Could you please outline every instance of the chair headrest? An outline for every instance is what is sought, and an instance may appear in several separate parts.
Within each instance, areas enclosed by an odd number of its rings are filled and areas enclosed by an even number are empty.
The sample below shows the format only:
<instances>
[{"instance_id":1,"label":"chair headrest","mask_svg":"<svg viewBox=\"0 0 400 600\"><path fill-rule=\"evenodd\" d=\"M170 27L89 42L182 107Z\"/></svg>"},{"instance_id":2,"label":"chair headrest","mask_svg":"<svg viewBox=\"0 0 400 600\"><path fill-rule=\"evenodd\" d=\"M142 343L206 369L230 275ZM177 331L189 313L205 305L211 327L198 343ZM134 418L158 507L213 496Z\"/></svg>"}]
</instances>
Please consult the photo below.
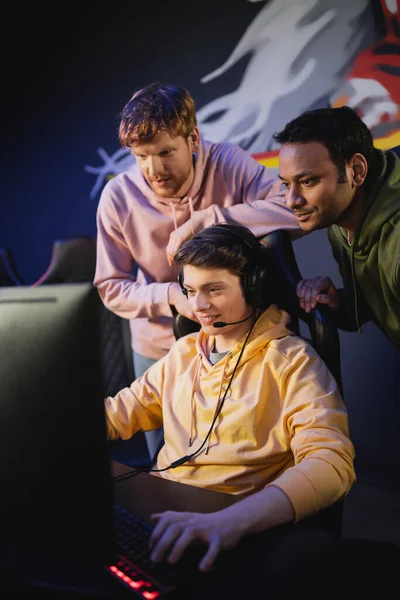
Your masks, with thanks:
<instances>
[{"instance_id":1,"label":"chair headrest","mask_svg":"<svg viewBox=\"0 0 400 600\"><path fill-rule=\"evenodd\" d=\"M96 239L90 235L62 240L56 240L53 245L51 260L48 267L43 275L32 286L54 283L77 283L87 281L93 281L95 272L96 258Z\"/></svg>"}]
</instances>

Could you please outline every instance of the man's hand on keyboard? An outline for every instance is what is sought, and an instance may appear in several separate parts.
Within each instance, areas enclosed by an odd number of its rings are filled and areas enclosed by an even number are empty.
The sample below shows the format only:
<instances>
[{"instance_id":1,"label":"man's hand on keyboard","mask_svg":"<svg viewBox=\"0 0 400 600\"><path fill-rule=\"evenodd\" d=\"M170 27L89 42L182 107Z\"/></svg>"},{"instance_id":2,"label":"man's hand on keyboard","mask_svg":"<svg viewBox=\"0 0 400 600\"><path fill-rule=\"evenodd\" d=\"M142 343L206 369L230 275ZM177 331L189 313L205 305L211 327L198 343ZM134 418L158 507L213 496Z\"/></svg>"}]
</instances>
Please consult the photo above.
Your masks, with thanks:
<instances>
[{"instance_id":1,"label":"man's hand on keyboard","mask_svg":"<svg viewBox=\"0 0 400 600\"><path fill-rule=\"evenodd\" d=\"M232 548L237 544L242 535L235 521L225 516L224 511L204 514L200 513L167 511L163 513L153 514L152 518L156 524L155 528L151 537L151 546L152 550L151 559L156 562L166 559L170 563L174 564L181 558L186 548L197 542L202 542L207 548L204 555L199 564L199 570L205 571L211 568L219 553Z\"/></svg>"}]
</instances>

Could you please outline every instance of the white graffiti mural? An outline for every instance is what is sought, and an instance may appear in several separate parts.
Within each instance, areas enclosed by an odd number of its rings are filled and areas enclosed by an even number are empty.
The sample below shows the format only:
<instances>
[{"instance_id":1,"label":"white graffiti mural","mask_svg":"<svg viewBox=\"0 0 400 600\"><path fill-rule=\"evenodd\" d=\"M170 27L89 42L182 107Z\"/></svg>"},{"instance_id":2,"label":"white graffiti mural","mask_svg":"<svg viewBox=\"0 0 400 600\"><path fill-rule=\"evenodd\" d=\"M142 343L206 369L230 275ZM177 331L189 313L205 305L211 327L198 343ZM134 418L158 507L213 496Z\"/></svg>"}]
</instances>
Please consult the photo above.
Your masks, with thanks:
<instances>
[{"instance_id":1,"label":"white graffiti mural","mask_svg":"<svg viewBox=\"0 0 400 600\"><path fill-rule=\"evenodd\" d=\"M386 31L382 34L375 21L372 0L242 0L265 4L245 31L226 61L201 79L203 85L223 76L244 57L249 57L238 88L211 101L197 110L199 127L204 137L216 142L225 141L240 145L273 171L277 164L277 153L272 136L290 120L305 110L322 106L336 106L347 104L357 110L374 135L379 147L388 147L400 144L400 100L397 96L400 80L400 17L399 0L382 0L378 1ZM84 166L86 171L97 177L90 194L91 198L97 197L106 179L126 170L134 161L132 154L123 148L110 155L102 148L96 150L103 163L99 166Z\"/></svg>"}]
</instances>

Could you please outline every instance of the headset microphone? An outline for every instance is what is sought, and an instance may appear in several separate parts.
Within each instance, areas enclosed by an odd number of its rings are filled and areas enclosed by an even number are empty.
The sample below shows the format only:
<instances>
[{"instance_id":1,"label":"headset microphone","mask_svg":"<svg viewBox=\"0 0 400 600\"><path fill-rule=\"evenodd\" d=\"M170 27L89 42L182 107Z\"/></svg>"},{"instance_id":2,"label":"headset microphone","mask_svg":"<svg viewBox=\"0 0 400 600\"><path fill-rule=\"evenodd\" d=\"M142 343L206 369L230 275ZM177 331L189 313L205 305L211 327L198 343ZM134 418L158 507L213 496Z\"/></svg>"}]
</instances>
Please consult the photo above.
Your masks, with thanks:
<instances>
[{"instance_id":1,"label":"headset microphone","mask_svg":"<svg viewBox=\"0 0 400 600\"><path fill-rule=\"evenodd\" d=\"M229 325L238 324L243 322L249 319L254 315L253 311L250 315L243 319L235 322L223 322L221 321L213 323L213 326L217 328L221 328L226 326Z\"/></svg>"}]
</instances>

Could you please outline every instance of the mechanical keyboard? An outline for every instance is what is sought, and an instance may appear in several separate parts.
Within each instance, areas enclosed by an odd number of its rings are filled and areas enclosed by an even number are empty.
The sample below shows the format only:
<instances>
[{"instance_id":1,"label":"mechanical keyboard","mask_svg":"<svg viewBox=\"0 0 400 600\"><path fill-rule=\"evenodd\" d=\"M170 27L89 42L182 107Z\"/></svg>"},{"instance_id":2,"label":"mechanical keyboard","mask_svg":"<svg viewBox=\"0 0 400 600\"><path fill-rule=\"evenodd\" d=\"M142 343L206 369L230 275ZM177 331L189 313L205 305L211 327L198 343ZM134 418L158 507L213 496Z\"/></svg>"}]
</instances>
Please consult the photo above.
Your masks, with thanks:
<instances>
[{"instance_id":1,"label":"mechanical keyboard","mask_svg":"<svg viewBox=\"0 0 400 600\"><path fill-rule=\"evenodd\" d=\"M173 565L166 562L154 563L150 558L151 551L149 545L150 538L154 528L145 520L118 505L114 506L117 553L117 559L115 563L106 567L110 573L143 600L155 600L169 594L178 585L189 581L193 581L193 577L204 576L198 569L198 564L205 551L204 547L192 547L188 549L178 563Z\"/></svg>"}]
</instances>

